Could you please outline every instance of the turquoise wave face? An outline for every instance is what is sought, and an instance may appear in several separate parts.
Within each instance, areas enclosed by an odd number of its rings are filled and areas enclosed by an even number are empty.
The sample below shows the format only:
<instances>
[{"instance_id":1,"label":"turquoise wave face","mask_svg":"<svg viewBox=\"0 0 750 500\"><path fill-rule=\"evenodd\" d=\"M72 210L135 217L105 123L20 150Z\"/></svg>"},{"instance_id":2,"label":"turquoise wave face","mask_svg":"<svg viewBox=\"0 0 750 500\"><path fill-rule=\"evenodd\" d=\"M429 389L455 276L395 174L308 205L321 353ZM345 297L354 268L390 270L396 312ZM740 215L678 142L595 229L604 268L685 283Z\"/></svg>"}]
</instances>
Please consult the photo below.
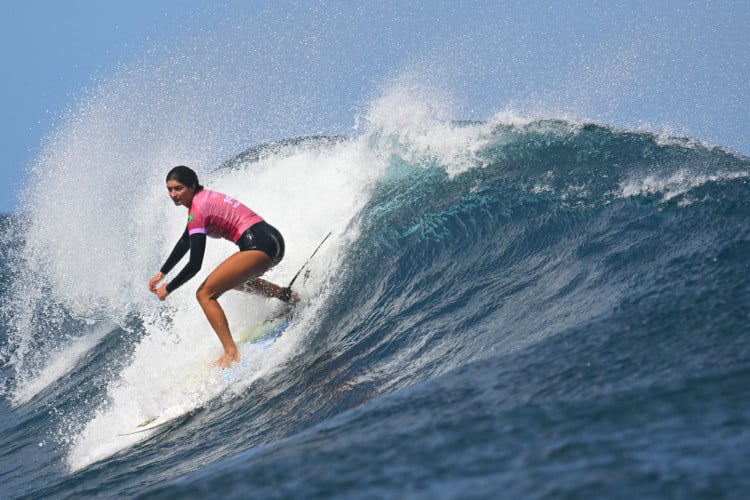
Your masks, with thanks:
<instances>
[{"instance_id":1,"label":"turquoise wave face","mask_svg":"<svg viewBox=\"0 0 750 500\"><path fill-rule=\"evenodd\" d=\"M737 333L743 328L742 301L750 303L741 283L745 265L741 256L747 247L748 181L750 161L728 152L676 140L666 141L652 135L555 121L494 128L475 152L467 169L452 176L434 155L415 156L409 150L390 156L389 166L362 215L362 234L347 262L335 305L326 319L326 330L351 350L351 358L386 376L370 391L404 387L487 356L524 348L567 331L610 318L635 302L656 315L632 319L662 331L682 323L686 310L702 310L705 316L694 325L699 338L718 328ZM724 296L729 288L738 296L730 305L707 307L706 297ZM674 301L663 305L665 294Z\"/></svg>"}]
</instances>

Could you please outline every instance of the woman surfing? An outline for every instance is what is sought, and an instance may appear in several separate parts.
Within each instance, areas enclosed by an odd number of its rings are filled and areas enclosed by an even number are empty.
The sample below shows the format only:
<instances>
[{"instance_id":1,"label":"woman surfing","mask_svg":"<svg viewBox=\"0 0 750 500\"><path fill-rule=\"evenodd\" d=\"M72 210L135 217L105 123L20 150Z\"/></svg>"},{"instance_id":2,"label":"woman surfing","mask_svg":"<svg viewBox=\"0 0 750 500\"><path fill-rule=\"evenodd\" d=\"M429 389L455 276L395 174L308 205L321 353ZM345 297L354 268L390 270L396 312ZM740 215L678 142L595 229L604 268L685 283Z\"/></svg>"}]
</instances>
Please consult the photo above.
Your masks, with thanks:
<instances>
[{"instance_id":1,"label":"woman surfing","mask_svg":"<svg viewBox=\"0 0 750 500\"><path fill-rule=\"evenodd\" d=\"M196 297L224 349L224 353L214 364L222 369L240 360L240 353L232 337L226 316L217 299L225 292L232 289L261 294L287 302L295 302L299 297L290 290L259 278L283 259L285 247L283 238L279 232L256 213L232 197L218 192L205 189L199 184L197 174L187 166L178 166L170 170L166 178L166 184L169 195L175 205L188 207L187 227L159 272L149 282L149 289L162 300L193 277L201 268L205 250L207 237L227 239L238 245L238 251L231 255L213 270L197 290ZM189 262L172 280L159 286L159 284L189 250Z\"/></svg>"}]
</instances>

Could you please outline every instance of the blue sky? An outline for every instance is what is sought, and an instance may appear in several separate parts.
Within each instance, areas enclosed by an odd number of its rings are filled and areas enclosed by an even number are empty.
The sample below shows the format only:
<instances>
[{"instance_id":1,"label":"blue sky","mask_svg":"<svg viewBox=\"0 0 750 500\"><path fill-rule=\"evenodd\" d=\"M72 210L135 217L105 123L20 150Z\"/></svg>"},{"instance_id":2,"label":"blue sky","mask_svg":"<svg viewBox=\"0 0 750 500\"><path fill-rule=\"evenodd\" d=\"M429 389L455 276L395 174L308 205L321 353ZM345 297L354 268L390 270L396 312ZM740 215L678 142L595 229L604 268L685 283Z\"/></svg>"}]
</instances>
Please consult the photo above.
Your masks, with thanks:
<instances>
[{"instance_id":1,"label":"blue sky","mask_svg":"<svg viewBox=\"0 0 750 500\"><path fill-rule=\"evenodd\" d=\"M268 136L259 135L248 140L267 140L275 135L349 131L354 111L382 84L410 67L445 87L457 100L460 118L485 119L508 107L521 112L571 115L623 127L666 129L750 154L750 86L746 80L750 72L750 3L742 1L639 1L615 2L572 0L567 2L517 1L400 1L364 2L331 1L305 2L164 0L106 1L84 0L53 1L9 0L0 3L3 119L0 132L4 165L0 174L0 213L15 210L17 193L27 179L26 171L42 153L45 139L66 121L66 112L82 105L90 88L117 77L124 67L132 69L153 52L166 53L185 50L183 38L202 39L201 48L235 53L226 65L241 63L242 51L257 50L249 60L279 91L279 99L327 102L327 106L300 107L295 121L279 122L277 111L254 103L247 111L268 122Z\"/></svg>"}]
</instances>

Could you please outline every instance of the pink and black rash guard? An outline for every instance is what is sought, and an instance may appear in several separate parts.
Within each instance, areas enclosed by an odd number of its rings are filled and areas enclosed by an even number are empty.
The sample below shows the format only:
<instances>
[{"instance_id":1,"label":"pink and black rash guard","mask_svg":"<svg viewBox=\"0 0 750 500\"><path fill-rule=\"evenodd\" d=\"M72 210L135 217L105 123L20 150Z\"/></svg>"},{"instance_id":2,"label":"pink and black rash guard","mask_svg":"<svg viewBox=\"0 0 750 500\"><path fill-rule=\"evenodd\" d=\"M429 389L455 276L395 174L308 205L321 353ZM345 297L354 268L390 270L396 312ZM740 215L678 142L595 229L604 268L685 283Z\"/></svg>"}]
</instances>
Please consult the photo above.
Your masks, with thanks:
<instances>
[{"instance_id":1,"label":"pink and black rash guard","mask_svg":"<svg viewBox=\"0 0 750 500\"><path fill-rule=\"evenodd\" d=\"M190 249L190 256L189 261L176 277L167 284L167 289L170 293L193 277L201 268L205 251L206 237L223 238L236 243L246 230L257 223L262 222L263 218L237 200L227 195L214 191L203 189L194 195L188 215L188 223L185 231L161 269L161 273L167 274Z\"/></svg>"},{"instance_id":2,"label":"pink and black rash guard","mask_svg":"<svg viewBox=\"0 0 750 500\"><path fill-rule=\"evenodd\" d=\"M202 233L214 238L223 238L236 243L244 231L258 222L264 221L261 217L233 197L214 191L204 189L195 194L189 211L187 228L189 235Z\"/></svg>"}]
</instances>

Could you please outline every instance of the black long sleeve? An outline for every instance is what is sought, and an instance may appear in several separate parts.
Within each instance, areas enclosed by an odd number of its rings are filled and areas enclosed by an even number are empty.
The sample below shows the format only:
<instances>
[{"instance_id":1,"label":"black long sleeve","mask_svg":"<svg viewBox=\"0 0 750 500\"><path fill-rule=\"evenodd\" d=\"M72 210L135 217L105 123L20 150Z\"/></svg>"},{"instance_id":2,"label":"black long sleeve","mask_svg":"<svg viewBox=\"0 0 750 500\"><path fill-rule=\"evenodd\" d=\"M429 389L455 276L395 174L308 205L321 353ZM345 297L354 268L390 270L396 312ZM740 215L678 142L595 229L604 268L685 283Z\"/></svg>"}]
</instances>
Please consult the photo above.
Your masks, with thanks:
<instances>
[{"instance_id":1,"label":"black long sleeve","mask_svg":"<svg viewBox=\"0 0 750 500\"><path fill-rule=\"evenodd\" d=\"M190 248L190 244L188 230L186 228L180 239L179 239L163 266L161 267L160 272L165 275L169 273L187 252Z\"/></svg>"},{"instance_id":2,"label":"black long sleeve","mask_svg":"<svg viewBox=\"0 0 750 500\"><path fill-rule=\"evenodd\" d=\"M163 267L161 272L166 273L182 258L189 248L190 252L189 261L176 277L169 282L166 288L169 293L171 293L193 277L201 269L205 251L206 243L206 235L201 233L194 234L188 236L187 230L178 242L169 258Z\"/></svg>"}]
</instances>

